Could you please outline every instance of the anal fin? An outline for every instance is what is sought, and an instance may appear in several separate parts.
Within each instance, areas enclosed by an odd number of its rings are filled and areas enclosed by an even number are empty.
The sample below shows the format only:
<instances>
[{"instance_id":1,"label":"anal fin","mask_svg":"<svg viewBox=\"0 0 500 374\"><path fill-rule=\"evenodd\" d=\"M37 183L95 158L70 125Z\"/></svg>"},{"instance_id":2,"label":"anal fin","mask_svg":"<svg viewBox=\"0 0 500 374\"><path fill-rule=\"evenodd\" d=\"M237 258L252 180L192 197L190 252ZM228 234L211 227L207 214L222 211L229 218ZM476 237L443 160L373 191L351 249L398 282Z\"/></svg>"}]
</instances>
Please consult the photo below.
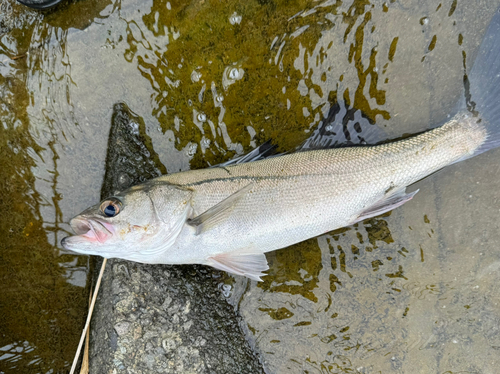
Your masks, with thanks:
<instances>
[{"instance_id":1,"label":"anal fin","mask_svg":"<svg viewBox=\"0 0 500 374\"><path fill-rule=\"evenodd\" d=\"M208 258L207 262L205 264L213 267L233 274L245 276L256 281L263 281L260 277L266 275L263 272L269 269L266 257L263 253L256 251L244 251L240 252L236 251L237 252L222 253Z\"/></svg>"},{"instance_id":2,"label":"anal fin","mask_svg":"<svg viewBox=\"0 0 500 374\"><path fill-rule=\"evenodd\" d=\"M351 223L352 224L377 216L392 210L402 205L412 199L419 190L412 192L407 194L405 187L392 191L391 191L384 195L384 197L378 201L373 205L367 208L358 215Z\"/></svg>"}]
</instances>

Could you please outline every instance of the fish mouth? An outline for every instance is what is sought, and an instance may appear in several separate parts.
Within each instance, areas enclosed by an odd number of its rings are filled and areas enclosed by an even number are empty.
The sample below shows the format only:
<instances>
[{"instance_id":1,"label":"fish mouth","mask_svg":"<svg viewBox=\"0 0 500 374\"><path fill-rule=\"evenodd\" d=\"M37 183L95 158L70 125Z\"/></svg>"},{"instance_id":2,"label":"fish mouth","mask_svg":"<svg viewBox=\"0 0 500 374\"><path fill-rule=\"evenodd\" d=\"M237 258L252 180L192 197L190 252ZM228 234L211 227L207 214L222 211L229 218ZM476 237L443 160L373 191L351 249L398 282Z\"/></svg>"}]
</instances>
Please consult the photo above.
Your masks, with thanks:
<instances>
[{"instance_id":1,"label":"fish mouth","mask_svg":"<svg viewBox=\"0 0 500 374\"><path fill-rule=\"evenodd\" d=\"M64 248L73 251L79 249L74 247L80 244L103 244L113 236L113 230L110 224L94 219L75 217L70 221L70 225L76 235L64 238L61 243Z\"/></svg>"}]
</instances>

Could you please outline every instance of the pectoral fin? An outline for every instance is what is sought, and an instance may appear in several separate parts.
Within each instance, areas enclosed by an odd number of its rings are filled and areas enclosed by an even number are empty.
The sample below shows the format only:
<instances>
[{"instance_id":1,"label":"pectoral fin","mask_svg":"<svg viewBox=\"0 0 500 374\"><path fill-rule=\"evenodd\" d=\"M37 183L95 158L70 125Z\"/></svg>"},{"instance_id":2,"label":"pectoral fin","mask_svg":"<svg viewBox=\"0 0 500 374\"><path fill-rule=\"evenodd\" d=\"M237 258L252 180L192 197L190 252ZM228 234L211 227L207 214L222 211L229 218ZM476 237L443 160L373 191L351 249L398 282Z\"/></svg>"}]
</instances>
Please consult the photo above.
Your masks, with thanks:
<instances>
[{"instance_id":1,"label":"pectoral fin","mask_svg":"<svg viewBox=\"0 0 500 374\"><path fill-rule=\"evenodd\" d=\"M243 252L236 252L224 253L208 258L206 264L220 270L222 270L233 274L245 276L256 281L262 281L261 276L267 275L261 272L269 269L266 257L263 253L256 251L245 251Z\"/></svg>"},{"instance_id":2,"label":"pectoral fin","mask_svg":"<svg viewBox=\"0 0 500 374\"><path fill-rule=\"evenodd\" d=\"M366 219L372 218L392 210L402 205L413 198L414 196L419 190L406 194L405 188L401 188L388 193L380 200L373 205L369 207L359 214L351 224L362 221Z\"/></svg>"},{"instance_id":3,"label":"pectoral fin","mask_svg":"<svg viewBox=\"0 0 500 374\"><path fill-rule=\"evenodd\" d=\"M192 219L187 219L187 224L196 228L196 235L198 235L202 232L207 230L211 227L215 226L219 222L223 221L229 214L231 210L238 201L250 190L254 184L253 182L239 190L220 202L203 213Z\"/></svg>"}]
</instances>

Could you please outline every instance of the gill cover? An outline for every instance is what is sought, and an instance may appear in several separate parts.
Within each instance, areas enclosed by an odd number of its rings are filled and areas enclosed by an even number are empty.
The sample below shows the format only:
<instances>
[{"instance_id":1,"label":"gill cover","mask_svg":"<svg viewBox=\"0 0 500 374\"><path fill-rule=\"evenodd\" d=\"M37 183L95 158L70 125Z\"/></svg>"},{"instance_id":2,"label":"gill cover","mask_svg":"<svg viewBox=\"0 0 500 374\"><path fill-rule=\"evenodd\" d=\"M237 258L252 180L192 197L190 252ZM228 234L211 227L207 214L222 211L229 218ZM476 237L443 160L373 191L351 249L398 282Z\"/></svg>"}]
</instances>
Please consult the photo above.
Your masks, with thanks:
<instances>
[{"instance_id":1,"label":"gill cover","mask_svg":"<svg viewBox=\"0 0 500 374\"><path fill-rule=\"evenodd\" d=\"M136 190L143 190L144 194L150 201L152 221L149 226L144 228L145 234L140 243L137 243L140 250L128 252L122 258L145 263L157 263L160 256L172 246L180 233L192 211L191 202L193 191L178 186L162 182L153 181L129 189L132 193Z\"/></svg>"}]
</instances>

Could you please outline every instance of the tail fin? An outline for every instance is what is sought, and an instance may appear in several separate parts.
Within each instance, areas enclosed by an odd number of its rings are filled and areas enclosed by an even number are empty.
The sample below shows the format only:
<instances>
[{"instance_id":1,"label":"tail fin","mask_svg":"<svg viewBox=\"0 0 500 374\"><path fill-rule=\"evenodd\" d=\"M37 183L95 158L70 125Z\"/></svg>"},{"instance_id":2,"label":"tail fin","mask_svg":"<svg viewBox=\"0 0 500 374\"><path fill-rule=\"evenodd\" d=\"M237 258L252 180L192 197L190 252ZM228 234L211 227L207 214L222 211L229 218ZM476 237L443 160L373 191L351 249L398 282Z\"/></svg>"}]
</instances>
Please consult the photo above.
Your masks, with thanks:
<instances>
[{"instance_id":1,"label":"tail fin","mask_svg":"<svg viewBox=\"0 0 500 374\"><path fill-rule=\"evenodd\" d=\"M500 146L500 7L496 11L485 34L474 64L468 76L464 75L464 80L466 91L466 103L469 111L480 118L480 122L486 129L488 133L488 137L484 144L475 151L474 156Z\"/></svg>"}]
</instances>

